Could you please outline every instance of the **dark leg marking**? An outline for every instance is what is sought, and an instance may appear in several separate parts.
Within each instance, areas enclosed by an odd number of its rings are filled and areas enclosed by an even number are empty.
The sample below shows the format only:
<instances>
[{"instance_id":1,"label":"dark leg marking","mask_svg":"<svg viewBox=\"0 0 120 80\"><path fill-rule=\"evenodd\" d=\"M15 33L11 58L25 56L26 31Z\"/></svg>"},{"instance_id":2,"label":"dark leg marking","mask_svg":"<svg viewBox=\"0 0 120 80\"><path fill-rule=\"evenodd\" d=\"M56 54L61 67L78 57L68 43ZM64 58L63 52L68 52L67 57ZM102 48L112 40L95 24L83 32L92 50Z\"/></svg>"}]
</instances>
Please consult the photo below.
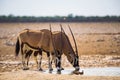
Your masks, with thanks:
<instances>
[{"instance_id":1,"label":"dark leg marking","mask_svg":"<svg viewBox=\"0 0 120 80\"><path fill-rule=\"evenodd\" d=\"M56 63L57 73L60 74L61 74L61 55L59 51L57 51L58 56L57 54L56 57L56 58L55 65Z\"/></svg>"},{"instance_id":2,"label":"dark leg marking","mask_svg":"<svg viewBox=\"0 0 120 80\"><path fill-rule=\"evenodd\" d=\"M22 58L23 70L27 70L30 69L26 66L25 61L25 52L27 51L23 51L23 48L24 44L22 42L21 46L21 50Z\"/></svg>"},{"instance_id":3,"label":"dark leg marking","mask_svg":"<svg viewBox=\"0 0 120 80\"><path fill-rule=\"evenodd\" d=\"M29 63L29 59L33 51L31 50L27 51L26 52L25 58L27 58L27 67Z\"/></svg>"}]
</instances>

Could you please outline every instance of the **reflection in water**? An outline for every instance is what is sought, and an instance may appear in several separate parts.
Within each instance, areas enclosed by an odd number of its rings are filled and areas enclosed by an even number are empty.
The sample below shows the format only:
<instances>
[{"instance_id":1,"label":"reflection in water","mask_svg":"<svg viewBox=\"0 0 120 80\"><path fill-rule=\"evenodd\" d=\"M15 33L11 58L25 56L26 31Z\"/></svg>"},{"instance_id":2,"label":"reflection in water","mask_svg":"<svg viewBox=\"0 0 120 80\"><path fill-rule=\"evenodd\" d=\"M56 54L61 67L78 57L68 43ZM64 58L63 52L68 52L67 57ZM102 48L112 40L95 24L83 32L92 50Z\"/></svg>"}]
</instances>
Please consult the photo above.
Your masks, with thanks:
<instances>
[{"instance_id":1,"label":"reflection in water","mask_svg":"<svg viewBox=\"0 0 120 80\"><path fill-rule=\"evenodd\" d=\"M84 70L84 74L82 75L91 76L120 76L120 67L105 67L101 68L85 68L79 71L82 72L82 70ZM64 71L63 69L61 72L61 74L73 74L74 69L72 68L67 68L66 70L66 67ZM51 71L51 74L57 74L57 70L55 68L52 73ZM46 72L42 72L45 73L49 74L49 70L44 71Z\"/></svg>"}]
</instances>

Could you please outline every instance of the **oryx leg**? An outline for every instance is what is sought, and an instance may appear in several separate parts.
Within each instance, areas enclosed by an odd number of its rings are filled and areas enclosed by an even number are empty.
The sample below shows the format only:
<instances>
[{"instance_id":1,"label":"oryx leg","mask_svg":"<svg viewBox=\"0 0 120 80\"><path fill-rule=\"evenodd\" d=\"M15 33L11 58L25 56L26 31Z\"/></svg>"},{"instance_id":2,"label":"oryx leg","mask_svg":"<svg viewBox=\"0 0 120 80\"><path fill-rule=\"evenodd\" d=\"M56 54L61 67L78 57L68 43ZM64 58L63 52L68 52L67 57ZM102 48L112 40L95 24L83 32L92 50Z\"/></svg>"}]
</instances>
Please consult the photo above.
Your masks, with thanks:
<instances>
[{"instance_id":1,"label":"oryx leg","mask_svg":"<svg viewBox=\"0 0 120 80\"><path fill-rule=\"evenodd\" d=\"M52 64L51 63L52 59L49 52L47 52L48 61L48 65L49 71L53 71Z\"/></svg>"},{"instance_id":2,"label":"oryx leg","mask_svg":"<svg viewBox=\"0 0 120 80\"><path fill-rule=\"evenodd\" d=\"M56 67L56 59L55 61L56 58L54 54L52 54L52 57L51 66L54 61L55 65ZM64 68L62 67L59 68L62 70L64 70ZM62 61L62 56L61 59Z\"/></svg>"},{"instance_id":3,"label":"oryx leg","mask_svg":"<svg viewBox=\"0 0 120 80\"><path fill-rule=\"evenodd\" d=\"M40 51L39 54L39 62L38 66L39 68L38 67L39 71L43 71L42 66L41 68L42 58L42 51Z\"/></svg>"},{"instance_id":4,"label":"oryx leg","mask_svg":"<svg viewBox=\"0 0 120 80\"><path fill-rule=\"evenodd\" d=\"M53 53L52 55L51 66L54 61L55 63L55 55Z\"/></svg>"},{"instance_id":5,"label":"oryx leg","mask_svg":"<svg viewBox=\"0 0 120 80\"><path fill-rule=\"evenodd\" d=\"M56 57L56 62L55 60L56 64L57 72L60 73L61 73L61 56L60 55Z\"/></svg>"},{"instance_id":6,"label":"oryx leg","mask_svg":"<svg viewBox=\"0 0 120 80\"><path fill-rule=\"evenodd\" d=\"M25 56L26 50L23 49L23 46L25 45L21 44L21 48L22 60L23 70L28 70L29 69L26 65L25 60Z\"/></svg>"},{"instance_id":7,"label":"oryx leg","mask_svg":"<svg viewBox=\"0 0 120 80\"><path fill-rule=\"evenodd\" d=\"M44 71L43 70L41 67L42 57L42 50L40 48L39 51L35 51L34 54L34 58L36 62L38 70L40 71ZM37 56L39 53L39 61L37 60Z\"/></svg>"},{"instance_id":8,"label":"oryx leg","mask_svg":"<svg viewBox=\"0 0 120 80\"><path fill-rule=\"evenodd\" d=\"M61 70L65 70L64 69L61 65ZM61 55L61 59L62 61L62 57Z\"/></svg>"},{"instance_id":9,"label":"oryx leg","mask_svg":"<svg viewBox=\"0 0 120 80\"><path fill-rule=\"evenodd\" d=\"M59 51L57 51L58 53L57 54L59 55L56 55L55 66L56 64L57 71L60 75L61 71L61 55Z\"/></svg>"},{"instance_id":10,"label":"oryx leg","mask_svg":"<svg viewBox=\"0 0 120 80\"><path fill-rule=\"evenodd\" d=\"M28 68L29 60L30 56L27 56L27 66Z\"/></svg>"},{"instance_id":11,"label":"oryx leg","mask_svg":"<svg viewBox=\"0 0 120 80\"><path fill-rule=\"evenodd\" d=\"M30 50L26 51L25 59L26 57L27 61L26 64L27 62L27 66L28 68L29 60L29 59L33 51L31 50Z\"/></svg>"},{"instance_id":12,"label":"oryx leg","mask_svg":"<svg viewBox=\"0 0 120 80\"><path fill-rule=\"evenodd\" d=\"M34 59L37 67L38 69L38 62L37 57L38 53L34 51Z\"/></svg>"}]
</instances>

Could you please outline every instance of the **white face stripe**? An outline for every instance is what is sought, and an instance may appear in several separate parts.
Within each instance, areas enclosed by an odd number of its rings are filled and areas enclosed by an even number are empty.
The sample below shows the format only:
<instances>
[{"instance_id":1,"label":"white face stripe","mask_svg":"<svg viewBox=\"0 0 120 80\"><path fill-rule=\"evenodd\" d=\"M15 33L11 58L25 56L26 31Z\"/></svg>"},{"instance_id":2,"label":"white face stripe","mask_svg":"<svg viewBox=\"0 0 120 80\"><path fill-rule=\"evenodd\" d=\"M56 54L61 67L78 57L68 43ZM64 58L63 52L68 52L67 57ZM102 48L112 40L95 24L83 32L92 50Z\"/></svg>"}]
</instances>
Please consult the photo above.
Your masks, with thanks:
<instances>
[{"instance_id":1,"label":"white face stripe","mask_svg":"<svg viewBox=\"0 0 120 80\"><path fill-rule=\"evenodd\" d=\"M62 59L58 59L58 57L56 59L57 61L57 65L61 60Z\"/></svg>"},{"instance_id":2,"label":"white face stripe","mask_svg":"<svg viewBox=\"0 0 120 80\"><path fill-rule=\"evenodd\" d=\"M72 64L74 65L75 61L75 59L74 57Z\"/></svg>"},{"instance_id":3,"label":"white face stripe","mask_svg":"<svg viewBox=\"0 0 120 80\"><path fill-rule=\"evenodd\" d=\"M77 64L78 60L77 56L75 59L73 59L72 65L74 65L74 63Z\"/></svg>"},{"instance_id":4,"label":"white face stripe","mask_svg":"<svg viewBox=\"0 0 120 80\"><path fill-rule=\"evenodd\" d=\"M77 56L76 59L76 65L78 61L78 60Z\"/></svg>"}]
</instances>

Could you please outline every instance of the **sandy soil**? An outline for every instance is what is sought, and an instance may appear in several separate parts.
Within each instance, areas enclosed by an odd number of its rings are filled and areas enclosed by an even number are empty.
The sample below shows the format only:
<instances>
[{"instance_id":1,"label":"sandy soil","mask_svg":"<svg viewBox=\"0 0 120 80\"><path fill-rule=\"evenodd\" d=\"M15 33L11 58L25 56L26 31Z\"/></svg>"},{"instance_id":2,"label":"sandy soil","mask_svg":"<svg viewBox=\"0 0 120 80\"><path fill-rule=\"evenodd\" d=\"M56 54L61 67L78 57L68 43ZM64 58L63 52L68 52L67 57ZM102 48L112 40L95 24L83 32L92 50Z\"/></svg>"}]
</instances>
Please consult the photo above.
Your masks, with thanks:
<instances>
[{"instance_id":1,"label":"sandy soil","mask_svg":"<svg viewBox=\"0 0 120 80\"><path fill-rule=\"evenodd\" d=\"M79 62L81 68L83 68L88 67L86 68L93 67L120 67L120 23L62 23L63 26L65 30L69 37L73 47L74 48L73 40L72 39L69 31L67 27L67 24L71 25L71 27L74 33L76 39L79 52L80 59ZM72 80L80 80L78 79L85 80L119 80L120 78L120 77L112 76L92 76L72 75L66 75L48 74L44 74L40 72L36 71L32 71L36 69L35 63L32 56L31 57L29 66L30 68L30 70L26 71L21 70L22 65L21 64L21 58L20 54L19 56L16 60L14 57L14 51L17 34L22 30L26 28L38 30L45 28L45 29L49 29L49 23L0 23L0 80L22 80L26 79L27 80L36 80L40 79L51 80L67 80L65 79ZM66 57L63 54L62 61L62 66L66 68L68 67L72 68L71 64L67 61ZM45 53L43 57L42 67L45 69L47 69L47 61L48 63ZM59 23L51 23L52 25L52 29L53 31L60 30ZM53 66L54 68L54 63Z\"/></svg>"}]
</instances>

